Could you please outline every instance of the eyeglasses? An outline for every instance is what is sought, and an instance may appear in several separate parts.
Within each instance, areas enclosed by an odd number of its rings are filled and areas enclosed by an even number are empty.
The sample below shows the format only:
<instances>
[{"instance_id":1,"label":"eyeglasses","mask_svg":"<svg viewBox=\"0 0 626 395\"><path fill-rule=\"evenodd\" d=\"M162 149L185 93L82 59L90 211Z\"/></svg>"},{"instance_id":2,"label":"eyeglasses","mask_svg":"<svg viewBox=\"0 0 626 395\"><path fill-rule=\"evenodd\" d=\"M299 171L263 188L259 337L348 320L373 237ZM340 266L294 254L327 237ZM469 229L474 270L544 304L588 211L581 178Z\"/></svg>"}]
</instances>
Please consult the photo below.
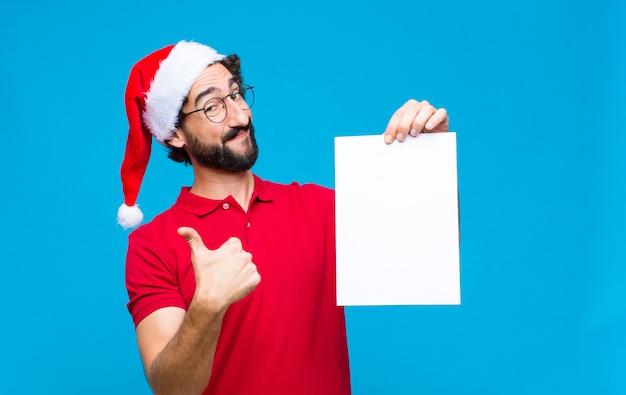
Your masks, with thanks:
<instances>
[{"instance_id":1,"label":"eyeglasses","mask_svg":"<svg viewBox=\"0 0 626 395\"><path fill-rule=\"evenodd\" d=\"M225 121L227 114L227 106L225 101L228 97L243 110L247 110L251 108L254 103L254 92L252 86L244 85L236 91L229 94L221 98L218 97L212 98L205 102L204 106L187 113L181 112L179 118L179 125L183 121L185 117L199 111L204 111L205 114L208 120L214 123L219 123Z\"/></svg>"}]
</instances>

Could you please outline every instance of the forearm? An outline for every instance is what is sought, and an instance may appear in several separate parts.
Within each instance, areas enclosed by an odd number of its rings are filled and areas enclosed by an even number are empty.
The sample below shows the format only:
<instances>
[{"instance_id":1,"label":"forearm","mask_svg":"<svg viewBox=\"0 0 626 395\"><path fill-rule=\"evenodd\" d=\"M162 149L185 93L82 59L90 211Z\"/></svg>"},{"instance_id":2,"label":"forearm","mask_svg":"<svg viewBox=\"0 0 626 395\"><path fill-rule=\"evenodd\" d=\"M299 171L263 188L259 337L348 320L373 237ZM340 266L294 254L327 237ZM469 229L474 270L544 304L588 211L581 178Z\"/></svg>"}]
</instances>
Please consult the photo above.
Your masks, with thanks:
<instances>
[{"instance_id":1,"label":"forearm","mask_svg":"<svg viewBox=\"0 0 626 395\"><path fill-rule=\"evenodd\" d=\"M243 250L240 239L230 238L216 250L208 250L195 230L191 228L178 228L179 233L186 238L192 252L191 256L196 280L195 294L186 313L179 309L175 321L158 321L164 316L160 315L143 325L150 317L145 318L137 327L139 347L146 367L146 375L154 393L159 395L182 394L201 394L209 382L217 344L225 312L231 304L245 297L260 283L260 277L252 260L251 254Z\"/></svg>"},{"instance_id":2,"label":"forearm","mask_svg":"<svg viewBox=\"0 0 626 395\"><path fill-rule=\"evenodd\" d=\"M176 334L157 356L146 370L146 376L155 395L176 394L201 394L209 382L216 348L221 328L224 312L213 313L202 308L198 303L192 302Z\"/></svg>"}]
</instances>

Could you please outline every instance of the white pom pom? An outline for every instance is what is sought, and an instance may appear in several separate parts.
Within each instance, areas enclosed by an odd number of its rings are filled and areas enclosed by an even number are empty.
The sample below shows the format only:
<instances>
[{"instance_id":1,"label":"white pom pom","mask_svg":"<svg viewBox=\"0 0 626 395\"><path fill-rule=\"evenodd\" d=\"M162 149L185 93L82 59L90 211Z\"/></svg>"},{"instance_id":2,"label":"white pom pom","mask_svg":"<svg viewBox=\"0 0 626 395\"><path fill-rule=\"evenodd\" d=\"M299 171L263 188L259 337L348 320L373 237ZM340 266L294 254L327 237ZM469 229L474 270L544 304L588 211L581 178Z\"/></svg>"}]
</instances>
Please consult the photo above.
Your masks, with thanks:
<instances>
[{"instance_id":1,"label":"white pom pom","mask_svg":"<svg viewBox=\"0 0 626 395\"><path fill-rule=\"evenodd\" d=\"M125 229L133 228L137 226L142 222L143 218L143 214L137 205L131 206L127 206L126 204L122 204L118 209L117 222Z\"/></svg>"}]
</instances>

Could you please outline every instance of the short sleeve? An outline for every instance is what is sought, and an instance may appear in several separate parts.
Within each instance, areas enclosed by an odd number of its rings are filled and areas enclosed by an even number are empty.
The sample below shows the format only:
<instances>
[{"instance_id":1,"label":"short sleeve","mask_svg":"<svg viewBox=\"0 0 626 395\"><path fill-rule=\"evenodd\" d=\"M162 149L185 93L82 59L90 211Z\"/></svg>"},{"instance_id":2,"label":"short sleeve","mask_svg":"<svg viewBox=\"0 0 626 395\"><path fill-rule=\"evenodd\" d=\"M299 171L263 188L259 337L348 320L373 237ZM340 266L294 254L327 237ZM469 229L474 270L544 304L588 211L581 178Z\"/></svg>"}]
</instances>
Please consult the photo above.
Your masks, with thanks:
<instances>
[{"instance_id":1,"label":"short sleeve","mask_svg":"<svg viewBox=\"0 0 626 395\"><path fill-rule=\"evenodd\" d=\"M127 306L136 327L147 315L161 308L168 307L178 307L186 309L183 297L181 293L178 279L172 262L167 262L160 250L140 236L135 236L131 233L129 240L126 264L126 283L129 299Z\"/></svg>"}]
</instances>

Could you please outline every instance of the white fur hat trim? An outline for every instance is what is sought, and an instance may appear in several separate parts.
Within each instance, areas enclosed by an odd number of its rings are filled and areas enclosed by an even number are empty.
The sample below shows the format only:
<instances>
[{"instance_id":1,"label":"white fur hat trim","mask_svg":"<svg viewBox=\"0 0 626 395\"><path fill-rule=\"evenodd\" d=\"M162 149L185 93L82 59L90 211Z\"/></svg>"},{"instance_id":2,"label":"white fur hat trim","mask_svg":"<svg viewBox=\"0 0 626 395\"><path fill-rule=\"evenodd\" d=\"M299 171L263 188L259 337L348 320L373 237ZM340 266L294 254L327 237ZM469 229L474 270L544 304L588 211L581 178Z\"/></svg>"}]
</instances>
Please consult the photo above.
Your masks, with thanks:
<instances>
[{"instance_id":1,"label":"white fur hat trim","mask_svg":"<svg viewBox=\"0 0 626 395\"><path fill-rule=\"evenodd\" d=\"M193 83L206 67L224 58L224 55L218 54L213 48L194 42L180 41L172 50L166 59L162 61L146 94L144 117L144 122L156 139L161 143L171 138L176 129L180 109L190 90Z\"/></svg>"},{"instance_id":2,"label":"white fur hat trim","mask_svg":"<svg viewBox=\"0 0 626 395\"><path fill-rule=\"evenodd\" d=\"M143 218L143 214L137 205L131 206L127 206L126 204L122 204L118 210L117 222L125 229L133 228L137 226L142 222Z\"/></svg>"}]
</instances>

